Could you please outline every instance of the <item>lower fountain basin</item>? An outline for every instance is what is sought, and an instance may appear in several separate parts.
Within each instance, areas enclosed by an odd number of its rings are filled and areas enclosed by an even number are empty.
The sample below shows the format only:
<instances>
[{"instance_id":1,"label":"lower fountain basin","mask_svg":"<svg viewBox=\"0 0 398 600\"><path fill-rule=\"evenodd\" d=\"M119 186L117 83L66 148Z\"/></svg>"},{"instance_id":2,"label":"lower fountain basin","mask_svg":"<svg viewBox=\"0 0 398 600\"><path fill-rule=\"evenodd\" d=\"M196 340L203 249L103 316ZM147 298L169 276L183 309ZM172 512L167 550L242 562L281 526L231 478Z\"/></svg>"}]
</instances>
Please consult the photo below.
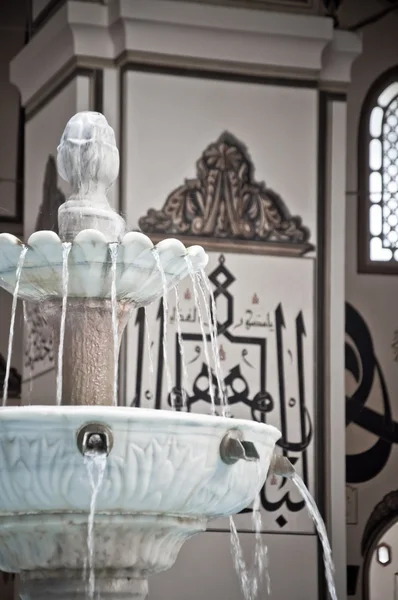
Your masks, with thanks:
<instances>
[{"instance_id":1,"label":"lower fountain basin","mask_svg":"<svg viewBox=\"0 0 398 600\"><path fill-rule=\"evenodd\" d=\"M46 573L64 571L81 572L87 556L87 532L92 490L87 468L87 458L82 453L82 429L106 431L110 449L101 486L95 504L94 549L93 562L96 571L128 572L130 577L146 578L148 574L169 568L174 562L184 541L205 528L209 519L234 514L251 504L265 481L279 431L272 426L250 421L168 411L115 407L83 406L67 406L53 407L30 406L2 408L0 424L0 570L11 572ZM232 430L238 431L242 440L253 443L260 459L252 461L238 460L233 464L226 464L220 455L220 445L225 435Z\"/></svg>"}]
</instances>

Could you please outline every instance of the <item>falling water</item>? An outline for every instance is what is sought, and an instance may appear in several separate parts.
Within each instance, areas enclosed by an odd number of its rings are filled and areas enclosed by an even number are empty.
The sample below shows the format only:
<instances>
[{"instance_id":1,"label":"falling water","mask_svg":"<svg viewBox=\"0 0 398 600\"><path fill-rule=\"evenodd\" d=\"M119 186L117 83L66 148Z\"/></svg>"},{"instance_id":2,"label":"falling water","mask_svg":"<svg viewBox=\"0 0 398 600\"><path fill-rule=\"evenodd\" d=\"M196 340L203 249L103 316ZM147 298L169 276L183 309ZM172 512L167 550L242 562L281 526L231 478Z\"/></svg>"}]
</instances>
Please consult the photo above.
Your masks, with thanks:
<instances>
[{"instance_id":1,"label":"falling water","mask_svg":"<svg viewBox=\"0 0 398 600\"><path fill-rule=\"evenodd\" d=\"M183 375L182 380L182 394L183 408L186 409L187 403L186 391L188 382L188 375L184 349L182 336L181 319L181 310L179 292L178 286L175 286L174 291L175 291L176 307L176 312L177 334L182 366Z\"/></svg>"},{"instance_id":2,"label":"falling water","mask_svg":"<svg viewBox=\"0 0 398 600\"><path fill-rule=\"evenodd\" d=\"M114 392L113 404L117 406L118 384L118 358L119 350L118 330L117 307L116 281L117 271L117 260L119 245L117 242L109 243L109 247L111 258L111 297L112 319L113 340L114 348L114 377L113 394Z\"/></svg>"},{"instance_id":3,"label":"falling water","mask_svg":"<svg viewBox=\"0 0 398 600\"><path fill-rule=\"evenodd\" d=\"M309 514L314 523L318 533L323 549L325 572L330 598L333 600L338 600L334 580L334 567L331 548L329 542L325 525L314 500L301 477L296 472L291 479L296 486L304 499Z\"/></svg>"},{"instance_id":4,"label":"falling water","mask_svg":"<svg viewBox=\"0 0 398 600\"><path fill-rule=\"evenodd\" d=\"M94 521L97 499L103 480L105 472L107 460L107 456L105 453L89 452L85 454L84 459L92 492L88 522L88 531L87 540L88 558L87 562L89 571L88 586L88 599L93 600L95 591L95 587L94 542Z\"/></svg>"},{"instance_id":5,"label":"falling water","mask_svg":"<svg viewBox=\"0 0 398 600\"><path fill-rule=\"evenodd\" d=\"M212 375L211 366L207 343L207 338L204 326L203 314L202 313L200 301L198 296L197 283L196 277L193 268L189 255L185 255L185 259L187 263L189 273L192 281L193 287L194 296L195 304L198 310L199 321L203 342L203 346L205 355L205 359L207 363L208 367L209 385L209 391L211 400L212 408L212 414L214 415L216 412L215 398L214 393L214 389L212 379ZM210 322L209 325L210 328Z\"/></svg>"},{"instance_id":6,"label":"falling water","mask_svg":"<svg viewBox=\"0 0 398 600\"><path fill-rule=\"evenodd\" d=\"M167 282L166 275L161 262L158 250L155 246L153 252L155 258L156 264L161 276L163 291L163 354L165 366L166 376L168 388L168 392L171 392L172 388L172 381L171 374L169 366L167 348L167 332L168 310L167 293L168 295ZM175 409L175 399L173 394L171 394L171 400L172 408Z\"/></svg>"},{"instance_id":7,"label":"falling water","mask_svg":"<svg viewBox=\"0 0 398 600\"><path fill-rule=\"evenodd\" d=\"M268 548L264 542L261 532L262 530L261 503L260 495L258 494L253 504L252 521L255 534L255 551L254 566L257 570L257 590L262 582L265 580L268 596L271 592L271 585L268 564Z\"/></svg>"},{"instance_id":8,"label":"falling water","mask_svg":"<svg viewBox=\"0 0 398 600\"><path fill-rule=\"evenodd\" d=\"M58 357L57 384L57 405L61 405L62 397L63 371L64 336L65 338L65 327L67 304L69 275L68 266L68 259L71 247L71 243L64 241L62 251L62 306L60 330Z\"/></svg>"},{"instance_id":9,"label":"falling water","mask_svg":"<svg viewBox=\"0 0 398 600\"><path fill-rule=\"evenodd\" d=\"M29 383L28 399L27 404L30 405L31 403L31 398L33 387L33 381L32 377L33 373L32 361L30 359L29 362L29 377L28 375ZM26 301L23 301L23 316L25 327L25 336L26 334L26 330L28 329L29 321L27 306Z\"/></svg>"},{"instance_id":10,"label":"falling water","mask_svg":"<svg viewBox=\"0 0 398 600\"><path fill-rule=\"evenodd\" d=\"M243 553L235 523L232 516L230 516L230 529L231 549L234 562L235 569L239 577L242 591L245 600L251 600L250 591L249 578L244 558Z\"/></svg>"},{"instance_id":11,"label":"falling water","mask_svg":"<svg viewBox=\"0 0 398 600\"><path fill-rule=\"evenodd\" d=\"M263 542L261 533L262 527L262 522L260 508L260 496L258 495L255 500L253 506L252 521L255 534L255 546L253 563L250 570L246 565L236 526L232 516L230 519L231 548L235 569L239 578L243 595L245 600L255 600L258 596L262 584L265 580L268 596L270 593L270 580L268 568L268 551L267 547Z\"/></svg>"},{"instance_id":12,"label":"falling water","mask_svg":"<svg viewBox=\"0 0 398 600\"><path fill-rule=\"evenodd\" d=\"M150 335L149 326L149 322L148 317L147 308L145 305L144 309L145 319L145 327L147 340L148 350L149 363L150 373L153 374L154 372L154 368L152 354L152 349L151 345L152 343Z\"/></svg>"},{"instance_id":13,"label":"falling water","mask_svg":"<svg viewBox=\"0 0 398 600\"><path fill-rule=\"evenodd\" d=\"M217 338L217 323L216 306L213 292L209 281L205 272L202 268L198 275L198 279L201 292L206 311L207 317L209 324L209 329L213 356L215 367L215 372L217 381L218 391L222 407L222 412L223 416L230 416L230 412L223 384L224 377L222 372L219 348ZM206 291L209 295L211 304L210 308L206 293Z\"/></svg>"},{"instance_id":14,"label":"falling water","mask_svg":"<svg viewBox=\"0 0 398 600\"><path fill-rule=\"evenodd\" d=\"M18 295L19 288L22 270L25 258L28 248L27 246L23 246L18 260L16 272L16 280L13 295L11 317L8 344L7 357L6 370L3 388L3 407L7 401L9 380L11 365L12 350L15 324L15 318Z\"/></svg>"}]
</instances>

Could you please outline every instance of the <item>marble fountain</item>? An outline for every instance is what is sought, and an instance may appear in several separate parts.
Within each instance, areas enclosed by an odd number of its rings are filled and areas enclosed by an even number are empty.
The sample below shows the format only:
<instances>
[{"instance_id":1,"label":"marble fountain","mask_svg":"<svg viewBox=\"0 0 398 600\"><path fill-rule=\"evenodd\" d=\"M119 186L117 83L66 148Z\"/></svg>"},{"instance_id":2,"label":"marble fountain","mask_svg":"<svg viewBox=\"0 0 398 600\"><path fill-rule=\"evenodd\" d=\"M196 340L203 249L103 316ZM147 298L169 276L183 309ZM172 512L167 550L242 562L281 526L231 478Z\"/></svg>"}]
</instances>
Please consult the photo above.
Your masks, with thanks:
<instances>
[{"instance_id":1,"label":"marble fountain","mask_svg":"<svg viewBox=\"0 0 398 600\"><path fill-rule=\"evenodd\" d=\"M0 570L20 574L20 596L25 600L63 600L91 598L122 600L147 598L149 575L171 568L185 540L206 529L209 520L239 512L254 501L266 479L271 464L274 473L290 476L295 473L287 459L273 454L280 432L270 425L226 417L116 406L118 352L123 331L133 310L159 299L186 277L203 271L209 258L200 246L184 247L180 241L170 238L155 245L141 232L127 232L124 220L109 205L106 193L118 176L119 158L114 133L102 114L86 112L77 114L68 122L57 151L58 172L71 185L72 195L58 210L58 235L51 231L34 232L25 244L10 234L0 234L0 285L13 294L14 309L17 299L39 303L45 319L53 326L58 370L54 406L1 407L0 412Z\"/></svg>"}]
</instances>

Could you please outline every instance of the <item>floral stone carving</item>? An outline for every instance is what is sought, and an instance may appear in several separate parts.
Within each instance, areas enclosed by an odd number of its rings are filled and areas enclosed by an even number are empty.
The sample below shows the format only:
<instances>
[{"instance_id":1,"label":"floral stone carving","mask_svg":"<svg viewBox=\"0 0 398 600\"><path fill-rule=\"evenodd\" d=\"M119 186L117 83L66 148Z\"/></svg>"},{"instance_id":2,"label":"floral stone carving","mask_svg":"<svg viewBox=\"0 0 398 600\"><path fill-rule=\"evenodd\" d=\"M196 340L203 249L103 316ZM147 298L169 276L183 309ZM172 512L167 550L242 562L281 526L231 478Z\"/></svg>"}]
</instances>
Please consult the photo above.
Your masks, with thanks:
<instances>
[{"instance_id":1,"label":"floral stone carving","mask_svg":"<svg viewBox=\"0 0 398 600\"><path fill-rule=\"evenodd\" d=\"M197 163L197 178L187 181L169 195L160 211L152 208L139 221L139 226L146 234L162 234L198 237L202 238L231 240L237 243L250 241L277 246L291 245L296 247L296 251L302 253L312 248L309 242L310 233L298 216L291 216L282 198L262 182L256 182L254 175L254 168L245 145L229 133L225 131L217 141L208 146Z\"/></svg>"}]
</instances>

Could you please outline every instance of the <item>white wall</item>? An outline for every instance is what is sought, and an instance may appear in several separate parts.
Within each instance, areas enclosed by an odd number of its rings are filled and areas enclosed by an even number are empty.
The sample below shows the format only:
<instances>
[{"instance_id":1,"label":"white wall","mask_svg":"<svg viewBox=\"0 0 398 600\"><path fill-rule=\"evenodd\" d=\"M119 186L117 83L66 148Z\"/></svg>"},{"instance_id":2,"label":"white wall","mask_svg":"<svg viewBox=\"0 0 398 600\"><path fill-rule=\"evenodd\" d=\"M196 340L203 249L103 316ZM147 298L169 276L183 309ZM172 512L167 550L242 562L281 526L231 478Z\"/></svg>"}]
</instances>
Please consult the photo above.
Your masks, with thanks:
<instances>
[{"instance_id":1,"label":"white wall","mask_svg":"<svg viewBox=\"0 0 398 600\"><path fill-rule=\"evenodd\" d=\"M293 215L300 215L311 232L311 241L317 245L316 216L317 164L317 91L308 89L129 71L125 76L123 163L124 190L123 209L130 227L134 228L150 208L161 209L169 194L184 183L197 177L197 163L205 149L226 130L245 144L254 166L254 179L267 185L281 195ZM286 394L288 398L298 398L295 335L294 321L302 309L306 325L305 352L305 399L310 421L314 423L314 322L315 318L314 287L314 252L304 258L292 258L242 254L237 244L233 253L224 252L225 265L237 280L229 289L234 301L234 322L228 330L232 334L267 337L267 364L262 364L255 350L249 350L252 367L246 367L240 355L246 344L236 347L221 336L219 341L227 355L222 367L225 376L238 364L250 388L249 397L259 391L259 375L263 369L266 373L266 388L275 401L275 409L267 415L267 421L281 428L275 333L257 328L249 332L235 329L246 309L252 307L252 296L257 293L261 303L254 309L264 316L269 311L274 319L274 311L280 302L285 313L284 350ZM274 600L282 600L293 592L292 581L297 598L314 598L317 593L317 541L305 509L290 512L282 501L280 510L263 512L263 537L269 548L271 582ZM202 534L182 549L181 556L173 569L150 582L150 599L156 600L166 594L178 598L204 594L196 583L210 564L216 564L208 578L208 590L217 590L217 594L238 600L241 594L229 550L229 522L221 521L208 525L223 531ZM143 352L142 405L154 407L154 383L157 379L158 332L157 305L148 311L156 374L150 374L146 348ZM135 396L138 359L136 322L132 318L127 333L127 401ZM288 440L298 440L301 436L297 406L288 408ZM299 497L288 484L281 492L277 486L267 486L267 498L275 502L287 491L292 501L298 502ZM170 367L174 387L175 327L170 321L168 327ZM314 493L314 438L308 450L310 488ZM234 417L252 418L250 408L240 403L231 407ZM188 367L188 394L192 395L192 386L202 359ZM252 531L250 515L236 516L238 529ZM283 555L283 563L294 564L294 576L288 580L278 567ZM247 533L242 536L250 564L254 537ZM207 274L219 265L220 253L211 251ZM188 362L195 356L194 347L203 345L200 339L193 344L185 343ZM200 333L199 324L183 324L183 333ZM167 381L163 375L162 408L167 408ZM219 319L222 323L226 316L225 301L218 302ZM199 402L192 407L192 411L209 412L209 406ZM302 472L302 455L298 454L297 471ZM174 299L170 294L169 315L173 313ZM188 280L181 288L181 297L190 285ZM188 311L187 303L182 296L183 311ZM287 524L280 526L278 518L286 518ZM194 237L187 241L188 246L197 243ZM298 554L307 557L302 562L297 559ZM187 564L195 565L187 574Z\"/></svg>"}]
</instances>

